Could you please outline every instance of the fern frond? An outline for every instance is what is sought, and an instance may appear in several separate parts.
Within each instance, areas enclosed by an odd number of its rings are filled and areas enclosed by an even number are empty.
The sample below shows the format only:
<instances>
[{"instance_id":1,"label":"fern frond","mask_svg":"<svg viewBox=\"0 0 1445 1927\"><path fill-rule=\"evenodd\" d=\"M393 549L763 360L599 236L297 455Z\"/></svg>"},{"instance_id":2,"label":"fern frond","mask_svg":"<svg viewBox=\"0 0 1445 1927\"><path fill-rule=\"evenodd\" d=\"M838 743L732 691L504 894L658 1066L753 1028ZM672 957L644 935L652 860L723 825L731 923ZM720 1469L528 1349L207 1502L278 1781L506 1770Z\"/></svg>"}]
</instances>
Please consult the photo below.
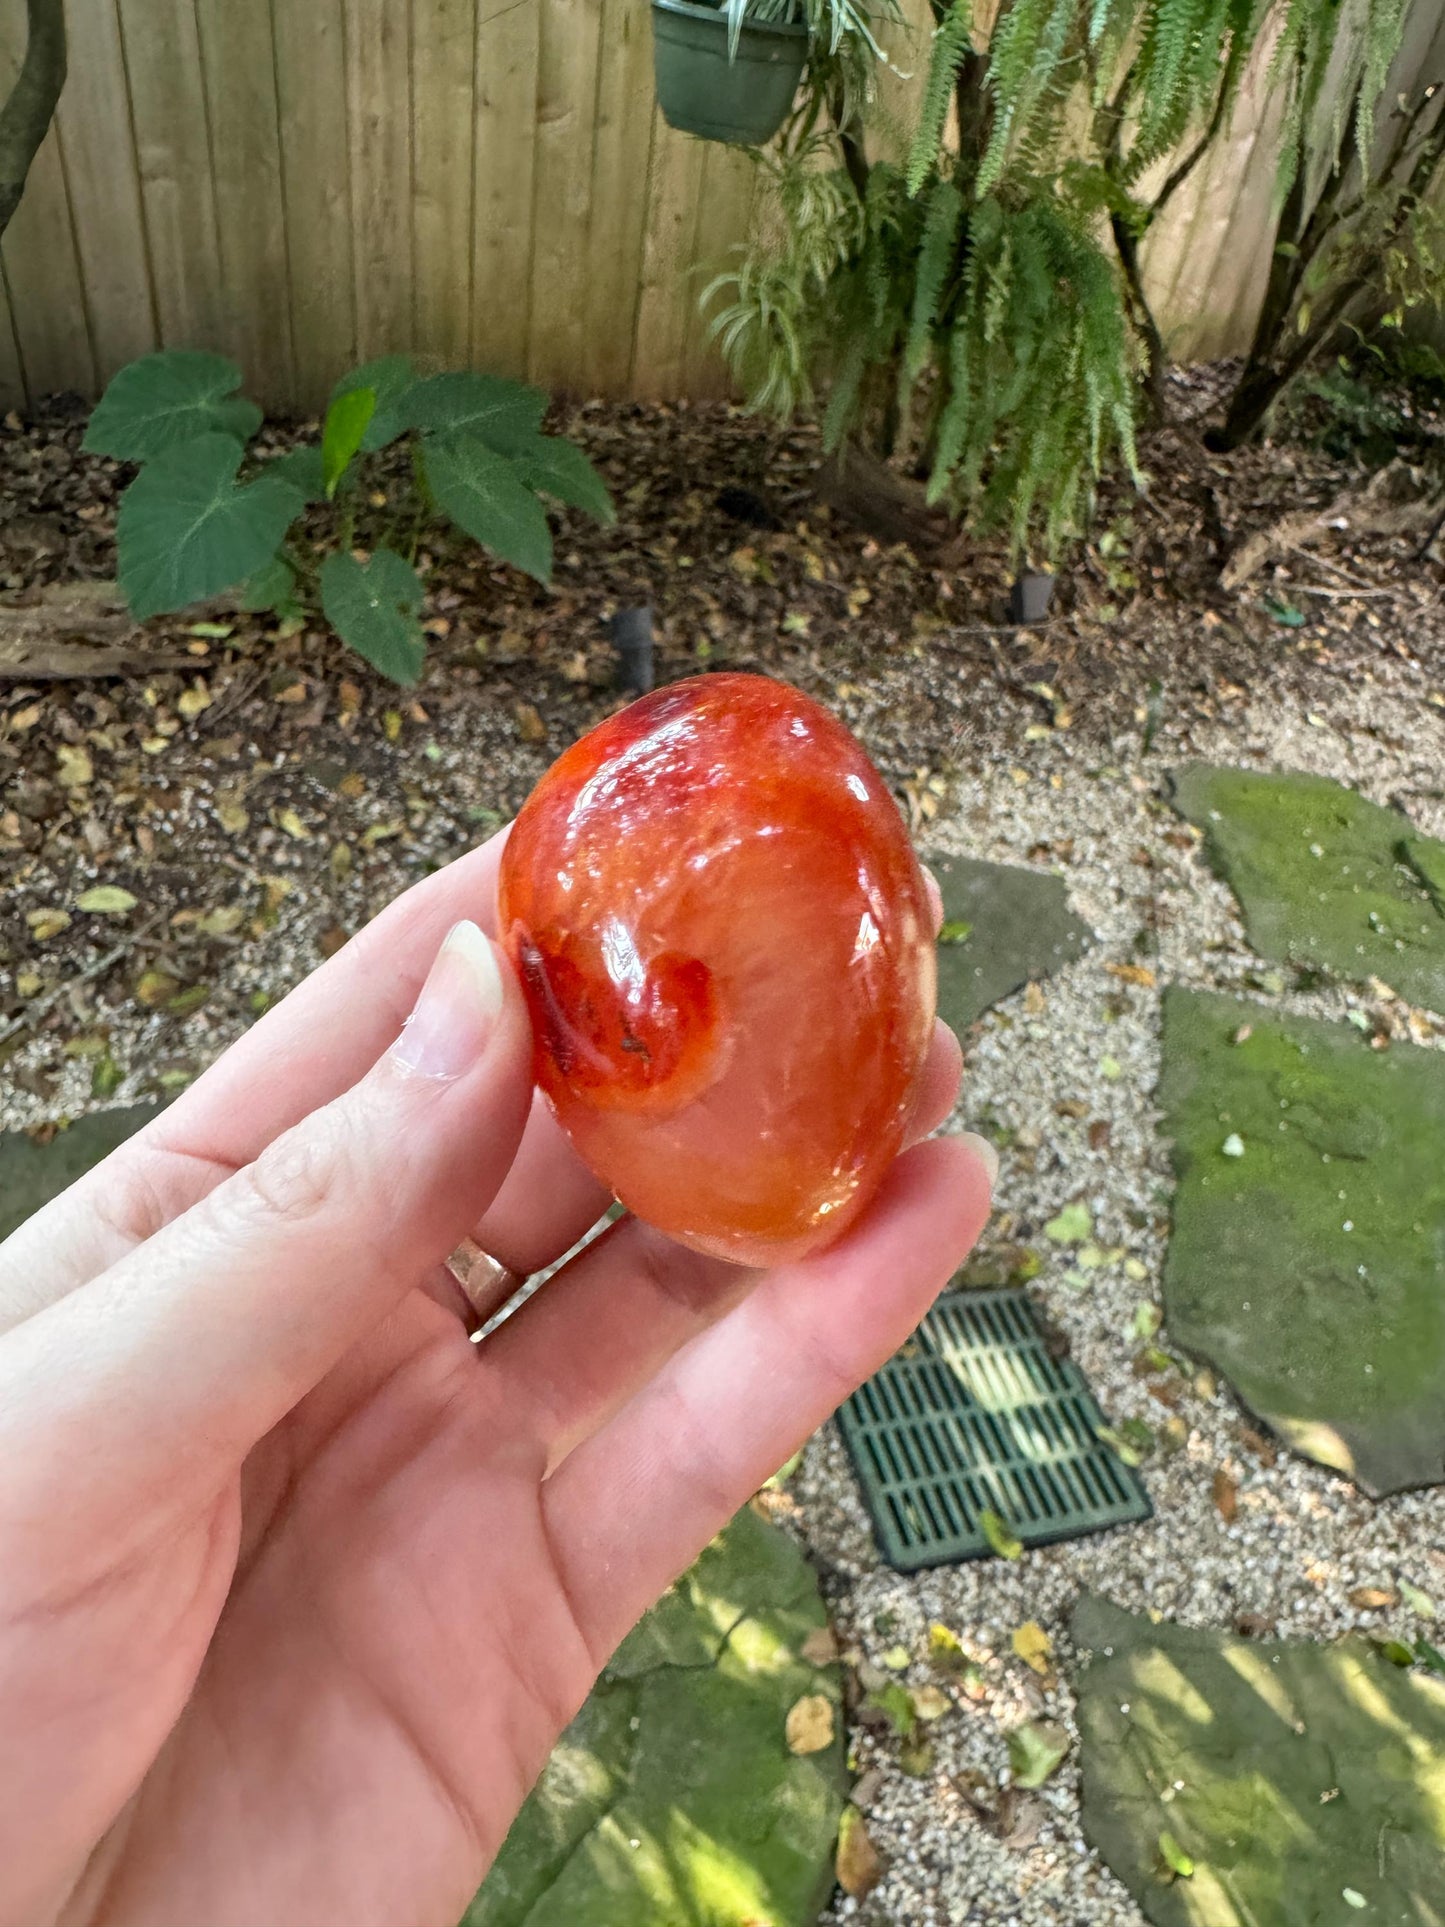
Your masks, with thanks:
<instances>
[{"instance_id":1,"label":"fern frond","mask_svg":"<svg viewBox=\"0 0 1445 1927\"><path fill-rule=\"evenodd\" d=\"M943 293L955 263L964 210L963 198L951 182L940 178L934 181L926 206L922 238L915 275L911 315L903 366L906 378L911 385L923 369L928 355L932 331L939 320Z\"/></svg>"},{"instance_id":2,"label":"fern frond","mask_svg":"<svg viewBox=\"0 0 1445 1927\"><path fill-rule=\"evenodd\" d=\"M911 147L906 174L908 195L915 197L935 165L955 82L964 59L972 49L972 0L952 0L952 5L934 35L918 125Z\"/></svg>"}]
</instances>

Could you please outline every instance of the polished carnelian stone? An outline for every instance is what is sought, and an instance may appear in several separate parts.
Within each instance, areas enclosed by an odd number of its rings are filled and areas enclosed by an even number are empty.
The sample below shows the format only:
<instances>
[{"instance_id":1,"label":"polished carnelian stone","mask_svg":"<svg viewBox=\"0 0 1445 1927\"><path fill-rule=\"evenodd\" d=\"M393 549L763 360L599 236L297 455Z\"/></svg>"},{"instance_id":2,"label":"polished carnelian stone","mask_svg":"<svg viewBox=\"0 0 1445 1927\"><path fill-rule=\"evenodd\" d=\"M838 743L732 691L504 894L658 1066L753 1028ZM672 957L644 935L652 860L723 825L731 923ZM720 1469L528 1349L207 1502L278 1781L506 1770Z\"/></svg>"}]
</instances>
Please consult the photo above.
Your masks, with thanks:
<instances>
[{"instance_id":1,"label":"polished carnelian stone","mask_svg":"<svg viewBox=\"0 0 1445 1927\"><path fill-rule=\"evenodd\" d=\"M585 1163L640 1217L694 1248L755 1265L798 1256L834 1238L864 1205L901 1143L932 1031L935 997L934 953L926 888L896 804L857 741L820 705L790 687L760 676L717 673L662 688L592 730L552 765L520 812L504 850L499 885L500 934L525 988L538 1038L536 1077Z\"/></svg>"}]
</instances>

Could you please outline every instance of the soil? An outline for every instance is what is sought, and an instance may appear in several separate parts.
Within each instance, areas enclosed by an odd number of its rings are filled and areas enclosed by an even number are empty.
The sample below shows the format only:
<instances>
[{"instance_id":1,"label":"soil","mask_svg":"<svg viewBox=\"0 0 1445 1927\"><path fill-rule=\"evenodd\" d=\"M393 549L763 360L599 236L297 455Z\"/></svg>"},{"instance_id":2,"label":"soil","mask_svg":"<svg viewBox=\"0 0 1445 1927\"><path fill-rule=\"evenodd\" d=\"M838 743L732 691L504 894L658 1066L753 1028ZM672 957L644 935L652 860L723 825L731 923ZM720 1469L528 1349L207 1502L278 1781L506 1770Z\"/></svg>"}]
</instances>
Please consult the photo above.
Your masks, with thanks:
<instances>
[{"instance_id":1,"label":"soil","mask_svg":"<svg viewBox=\"0 0 1445 1927\"><path fill-rule=\"evenodd\" d=\"M611 486L620 516L614 531L562 516L555 583L545 591L457 540L423 552L430 653L417 690L390 687L320 628L284 637L270 617L152 624L157 660L189 658L190 666L100 679L0 685L0 869L8 883L0 919L0 1035L21 1122L74 1105L83 1064L98 1095L181 1082L262 1007L416 876L446 861L514 811L553 755L623 700L607 623L619 608L652 605L659 680L726 666L783 675L855 722L919 828L932 817L974 753L995 746L1021 703L1038 730L1071 729L1082 743L1151 737L1160 719L1214 721L1264 684L1303 703L1391 658L1394 684L1437 695L1445 670L1440 568L1412 561L1413 539L1328 530L1319 550L1273 556L1236 595L1220 586L1220 568L1259 530L1360 489L1364 478L1319 449L1264 447L1225 457L1206 454L1198 433L1216 385L1208 373L1176 379L1176 402L1204 411L1145 444L1146 490L1115 486L1102 505L1096 537L1061 575L1052 617L1031 630L1004 621L1013 567L999 542L923 557L845 524L813 492L822 452L811 431L778 431L725 407L580 406L556 423L581 440ZM129 470L80 452L84 409L62 400L29 425L11 415L0 429L0 591L111 576L114 516ZM83 912L76 901L97 884L135 897L131 911Z\"/></svg>"}]
</instances>

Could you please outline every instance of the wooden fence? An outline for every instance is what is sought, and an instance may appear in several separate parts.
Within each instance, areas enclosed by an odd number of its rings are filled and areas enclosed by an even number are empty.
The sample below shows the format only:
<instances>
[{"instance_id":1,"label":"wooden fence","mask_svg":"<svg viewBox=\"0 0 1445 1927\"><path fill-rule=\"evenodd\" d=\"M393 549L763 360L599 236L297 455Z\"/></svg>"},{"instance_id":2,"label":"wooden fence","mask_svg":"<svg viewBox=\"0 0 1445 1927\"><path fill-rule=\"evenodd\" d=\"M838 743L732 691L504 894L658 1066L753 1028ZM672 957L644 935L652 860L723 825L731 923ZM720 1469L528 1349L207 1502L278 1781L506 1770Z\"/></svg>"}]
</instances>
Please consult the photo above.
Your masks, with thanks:
<instances>
[{"instance_id":1,"label":"wooden fence","mask_svg":"<svg viewBox=\"0 0 1445 1927\"><path fill-rule=\"evenodd\" d=\"M346 365L381 352L408 348L452 365L469 362L575 393L654 398L723 393L726 383L697 312L698 263L718 262L747 230L754 176L745 155L673 134L654 109L648 0L67 0L72 65L60 109L3 246L0 402L8 406L67 389L93 396L120 364L159 345L214 346L242 362L250 389L277 411L313 408ZM1177 199L1148 249L1148 271L1175 353L1202 358L1242 347L1264 281L1277 109L1256 75L1217 155ZM0 86L8 86L24 46L23 0L0 0ZM1408 60L1421 60L1439 37L1439 20L1415 28ZM906 113L909 88L892 81L895 107ZM922 72L921 45L899 62Z\"/></svg>"}]
</instances>

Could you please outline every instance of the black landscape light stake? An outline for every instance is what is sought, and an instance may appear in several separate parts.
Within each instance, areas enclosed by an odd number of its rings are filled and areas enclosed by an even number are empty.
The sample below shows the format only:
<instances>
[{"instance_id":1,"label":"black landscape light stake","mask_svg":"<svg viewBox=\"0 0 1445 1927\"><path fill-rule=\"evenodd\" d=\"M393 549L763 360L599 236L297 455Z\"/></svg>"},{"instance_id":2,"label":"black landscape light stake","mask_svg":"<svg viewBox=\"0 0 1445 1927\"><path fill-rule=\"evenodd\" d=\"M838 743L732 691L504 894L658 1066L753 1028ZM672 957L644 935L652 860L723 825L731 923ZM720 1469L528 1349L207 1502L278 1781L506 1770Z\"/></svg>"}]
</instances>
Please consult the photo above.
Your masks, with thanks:
<instances>
[{"instance_id":1,"label":"black landscape light stake","mask_svg":"<svg viewBox=\"0 0 1445 1927\"><path fill-rule=\"evenodd\" d=\"M618 611L611 620L611 637L619 658L619 684L640 694L647 694L654 686L652 611L650 605Z\"/></svg>"},{"instance_id":2,"label":"black landscape light stake","mask_svg":"<svg viewBox=\"0 0 1445 1927\"><path fill-rule=\"evenodd\" d=\"M1009 603L1009 620L1014 624L1029 625L1043 622L1047 617L1051 604L1056 580L1052 574L1025 570L1018 575L1011 589Z\"/></svg>"}]
</instances>

